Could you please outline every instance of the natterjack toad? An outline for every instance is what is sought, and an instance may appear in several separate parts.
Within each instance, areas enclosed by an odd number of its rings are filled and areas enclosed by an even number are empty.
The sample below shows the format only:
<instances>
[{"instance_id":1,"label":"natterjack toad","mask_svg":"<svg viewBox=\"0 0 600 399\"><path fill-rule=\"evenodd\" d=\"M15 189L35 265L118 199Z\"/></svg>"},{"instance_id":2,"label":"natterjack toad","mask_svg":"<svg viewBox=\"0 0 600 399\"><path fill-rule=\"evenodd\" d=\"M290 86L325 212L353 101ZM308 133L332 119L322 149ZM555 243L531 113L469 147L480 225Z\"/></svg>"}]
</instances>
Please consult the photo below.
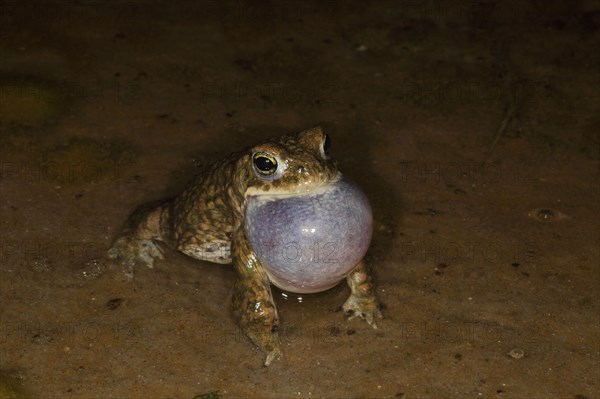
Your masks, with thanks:
<instances>
[{"instance_id":1,"label":"natterjack toad","mask_svg":"<svg viewBox=\"0 0 600 399\"><path fill-rule=\"evenodd\" d=\"M342 308L353 317L360 316L376 329L375 318L381 317L370 276L362 258L367 250L371 236L372 220L370 207L364 195L355 185L342 176L329 154L329 138L319 127L272 139L232 155L195 177L180 195L175 198L141 206L130 216L124 229L109 251L109 256L126 265L129 276L133 277L133 266L139 262L152 268L154 258L164 259L157 242L161 242L194 258L219 263L233 263L236 275L231 304L232 311L240 327L253 343L266 352L265 366L281 355L278 333L279 319L270 288L270 283L288 291L306 293L326 290L345 278L352 292Z\"/></svg>"}]
</instances>

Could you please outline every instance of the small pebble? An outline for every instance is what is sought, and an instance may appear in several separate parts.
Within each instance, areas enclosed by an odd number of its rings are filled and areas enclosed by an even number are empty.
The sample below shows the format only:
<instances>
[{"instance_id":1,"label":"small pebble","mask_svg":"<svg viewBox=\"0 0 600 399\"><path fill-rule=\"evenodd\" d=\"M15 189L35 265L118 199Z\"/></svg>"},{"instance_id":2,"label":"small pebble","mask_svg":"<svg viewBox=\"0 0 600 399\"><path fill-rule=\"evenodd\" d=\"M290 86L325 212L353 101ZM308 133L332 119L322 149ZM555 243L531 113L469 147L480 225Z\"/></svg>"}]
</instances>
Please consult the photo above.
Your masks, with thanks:
<instances>
[{"instance_id":1,"label":"small pebble","mask_svg":"<svg viewBox=\"0 0 600 399\"><path fill-rule=\"evenodd\" d=\"M563 213L559 211L546 208L537 208L539 209L534 209L529 212L528 216L539 221L545 222L565 220L569 217Z\"/></svg>"},{"instance_id":2,"label":"small pebble","mask_svg":"<svg viewBox=\"0 0 600 399\"><path fill-rule=\"evenodd\" d=\"M540 219L545 220L554 218L554 216L555 216L553 211L549 209L539 209L537 213L537 217Z\"/></svg>"},{"instance_id":3,"label":"small pebble","mask_svg":"<svg viewBox=\"0 0 600 399\"><path fill-rule=\"evenodd\" d=\"M524 350L517 348L513 349L507 354L511 357L515 359L519 359L524 357L525 353L524 354Z\"/></svg>"}]
</instances>

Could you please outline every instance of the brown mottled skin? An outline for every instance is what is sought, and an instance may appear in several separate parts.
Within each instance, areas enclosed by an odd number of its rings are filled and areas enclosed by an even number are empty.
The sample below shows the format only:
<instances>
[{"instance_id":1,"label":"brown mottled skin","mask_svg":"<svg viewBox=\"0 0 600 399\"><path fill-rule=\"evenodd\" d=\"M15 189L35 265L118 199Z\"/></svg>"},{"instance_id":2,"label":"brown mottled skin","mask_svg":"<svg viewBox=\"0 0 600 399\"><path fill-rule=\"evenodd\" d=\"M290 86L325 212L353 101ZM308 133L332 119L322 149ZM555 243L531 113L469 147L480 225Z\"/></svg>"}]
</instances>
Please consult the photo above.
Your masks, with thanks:
<instances>
[{"instance_id":1,"label":"brown mottled skin","mask_svg":"<svg viewBox=\"0 0 600 399\"><path fill-rule=\"evenodd\" d=\"M109 251L109 257L118 260L126 266L128 275L133 278L133 266L139 262L152 268L154 258L164 259L158 241L197 259L221 263L233 263L237 275L230 307L238 323L246 335L267 354L265 366L281 355L278 333L279 317L272 297L269 279L264 268L251 247L244 230L244 219L247 196L279 192L291 194L309 191L336 180L340 174L333 160L327 155L325 145L326 135L319 127L272 139L232 155L220 162L215 163L203 173L195 177L180 195L173 199L143 205L131 215L124 229ZM371 280L365 265L361 260L346 279L352 293L342 308L353 317L360 316L376 329L374 319L381 317ZM253 157L257 153L268 154L277 160L276 172L269 176L260 175Z\"/></svg>"}]
</instances>

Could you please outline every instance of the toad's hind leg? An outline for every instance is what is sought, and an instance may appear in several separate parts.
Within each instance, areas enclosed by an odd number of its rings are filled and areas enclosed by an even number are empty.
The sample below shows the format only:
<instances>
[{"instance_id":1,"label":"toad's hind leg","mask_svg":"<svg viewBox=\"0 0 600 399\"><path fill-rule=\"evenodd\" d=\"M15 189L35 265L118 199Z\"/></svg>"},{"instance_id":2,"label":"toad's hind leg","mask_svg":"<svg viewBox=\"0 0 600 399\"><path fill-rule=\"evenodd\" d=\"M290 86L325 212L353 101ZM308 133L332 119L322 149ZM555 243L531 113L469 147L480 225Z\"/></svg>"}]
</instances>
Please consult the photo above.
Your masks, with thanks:
<instances>
[{"instance_id":1,"label":"toad's hind leg","mask_svg":"<svg viewBox=\"0 0 600 399\"><path fill-rule=\"evenodd\" d=\"M152 268L155 258L164 259L161 250L156 241L164 241L162 227L168 211L168 203L161 201L142 205L134 211L128 219L124 228L108 252L108 257L114 260L118 261L126 267L125 272L128 278L133 278L133 265L140 263Z\"/></svg>"}]
</instances>

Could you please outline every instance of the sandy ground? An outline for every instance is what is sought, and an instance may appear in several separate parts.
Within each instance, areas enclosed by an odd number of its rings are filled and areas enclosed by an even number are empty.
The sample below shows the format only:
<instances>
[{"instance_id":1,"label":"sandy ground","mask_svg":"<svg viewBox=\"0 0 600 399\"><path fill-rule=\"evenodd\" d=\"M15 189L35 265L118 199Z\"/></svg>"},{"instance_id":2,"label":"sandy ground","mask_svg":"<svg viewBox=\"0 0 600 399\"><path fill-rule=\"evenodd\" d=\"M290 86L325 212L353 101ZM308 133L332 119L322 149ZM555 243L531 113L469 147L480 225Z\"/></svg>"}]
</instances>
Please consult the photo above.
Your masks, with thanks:
<instances>
[{"instance_id":1,"label":"sandy ground","mask_svg":"<svg viewBox=\"0 0 600 399\"><path fill-rule=\"evenodd\" d=\"M2 398L21 392L32 398L417 398L600 398L599 207L600 4L596 1L501 1L259 2L131 1L116 3L87 1L43 4L3 1L0 6L0 144L1 166L0 361ZM338 309L349 292L343 284L321 295L285 298L277 291L285 357L268 368L261 367L262 354L239 333L226 308L234 274L231 267L195 261L171 250L154 270L140 269L134 282L123 282L103 256L130 211L139 203L177 193L198 167L263 138L319 124L329 132L341 170L361 185L373 204L376 231L367 258L373 268L385 318L375 331L360 320L345 321Z\"/></svg>"}]
</instances>

